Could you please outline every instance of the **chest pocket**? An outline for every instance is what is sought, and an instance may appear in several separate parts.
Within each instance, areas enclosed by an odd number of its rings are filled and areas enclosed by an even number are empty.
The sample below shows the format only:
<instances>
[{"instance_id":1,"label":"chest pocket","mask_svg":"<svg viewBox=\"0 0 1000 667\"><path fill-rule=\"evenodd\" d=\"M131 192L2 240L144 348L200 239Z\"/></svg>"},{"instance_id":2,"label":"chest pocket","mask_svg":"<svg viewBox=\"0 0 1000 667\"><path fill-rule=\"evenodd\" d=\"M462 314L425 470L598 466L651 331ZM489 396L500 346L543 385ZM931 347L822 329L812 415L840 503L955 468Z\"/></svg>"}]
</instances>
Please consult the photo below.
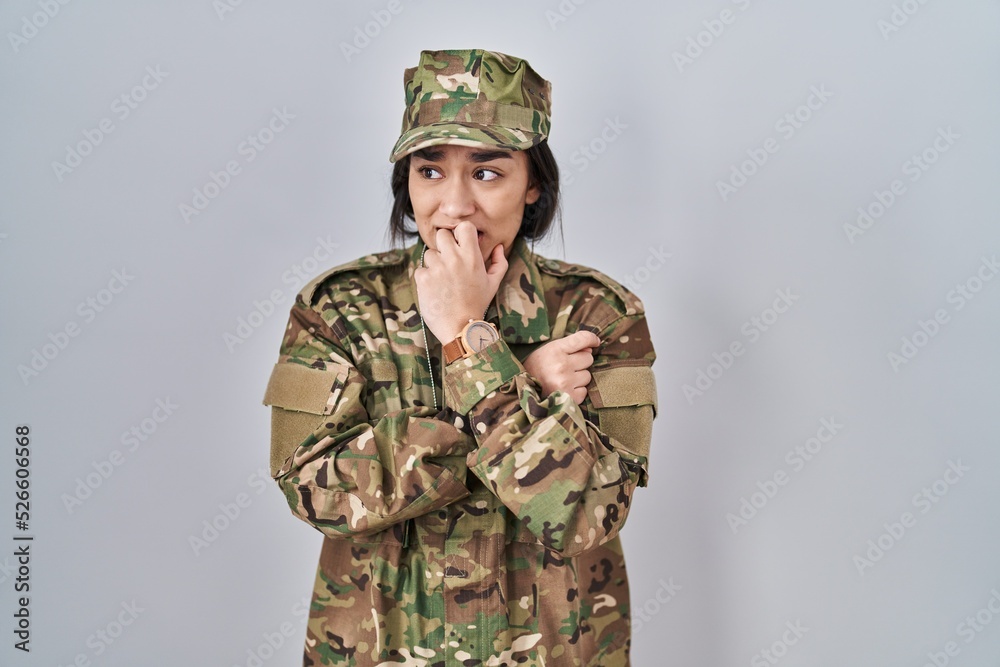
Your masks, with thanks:
<instances>
[{"instance_id":1,"label":"chest pocket","mask_svg":"<svg viewBox=\"0 0 1000 667\"><path fill-rule=\"evenodd\" d=\"M365 389L363 395L365 407L371 420L380 419L388 414L402 410L404 406L404 392L408 392L412 385L412 370L407 368L399 369L393 359L385 357L373 357L359 366L359 370L365 379Z\"/></svg>"}]
</instances>

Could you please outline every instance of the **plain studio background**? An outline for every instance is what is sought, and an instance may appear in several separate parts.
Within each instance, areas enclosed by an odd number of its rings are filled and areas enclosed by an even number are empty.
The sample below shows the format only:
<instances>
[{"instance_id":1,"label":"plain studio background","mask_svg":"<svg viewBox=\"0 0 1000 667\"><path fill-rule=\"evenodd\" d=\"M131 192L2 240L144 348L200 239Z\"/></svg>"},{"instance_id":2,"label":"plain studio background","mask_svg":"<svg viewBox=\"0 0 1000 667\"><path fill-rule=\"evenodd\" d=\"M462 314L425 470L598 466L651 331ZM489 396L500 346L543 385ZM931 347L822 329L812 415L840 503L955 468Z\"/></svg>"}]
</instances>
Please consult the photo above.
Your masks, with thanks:
<instances>
[{"instance_id":1,"label":"plain studio background","mask_svg":"<svg viewBox=\"0 0 1000 667\"><path fill-rule=\"evenodd\" d=\"M1000 7L991 1L710 2L635 3L509 2L499 5L441 2L151 3L16 1L0 9L3 131L0 236L4 453L0 494L6 504L0 576L4 665L297 665L304 633L303 598L310 594L322 536L292 515L267 473L269 414L261 401L293 297L305 280L332 266L387 247L389 152L400 131L403 73L424 49L485 47L524 57L554 85L552 146L564 177L564 238L537 247L542 254L596 267L629 286L644 300L654 338L659 399L648 488L640 489L623 534L635 614L634 665L920 666L935 660L963 666L994 665L1000 653L1000 500L997 410L1000 232L997 227ZM14 651L14 433L18 423L31 427L31 654Z\"/></svg>"}]
</instances>

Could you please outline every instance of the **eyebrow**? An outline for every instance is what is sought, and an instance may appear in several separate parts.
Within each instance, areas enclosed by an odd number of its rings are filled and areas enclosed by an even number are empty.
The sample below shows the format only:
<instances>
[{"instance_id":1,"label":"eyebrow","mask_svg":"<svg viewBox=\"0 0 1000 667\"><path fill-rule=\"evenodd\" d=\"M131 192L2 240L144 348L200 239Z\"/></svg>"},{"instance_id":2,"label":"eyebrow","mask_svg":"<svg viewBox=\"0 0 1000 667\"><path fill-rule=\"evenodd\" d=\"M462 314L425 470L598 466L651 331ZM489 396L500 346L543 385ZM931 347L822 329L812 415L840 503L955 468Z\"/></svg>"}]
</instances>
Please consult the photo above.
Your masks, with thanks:
<instances>
[{"instance_id":1,"label":"eyebrow","mask_svg":"<svg viewBox=\"0 0 1000 667\"><path fill-rule=\"evenodd\" d=\"M482 163L497 159L513 159L511 155L511 151L503 150L485 150L483 151L475 151L468 154L467 161L475 163ZM444 153L443 149L430 147L414 151L414 155L429 161L438 161L443 157Z\"/></svg>"}]
</instances>

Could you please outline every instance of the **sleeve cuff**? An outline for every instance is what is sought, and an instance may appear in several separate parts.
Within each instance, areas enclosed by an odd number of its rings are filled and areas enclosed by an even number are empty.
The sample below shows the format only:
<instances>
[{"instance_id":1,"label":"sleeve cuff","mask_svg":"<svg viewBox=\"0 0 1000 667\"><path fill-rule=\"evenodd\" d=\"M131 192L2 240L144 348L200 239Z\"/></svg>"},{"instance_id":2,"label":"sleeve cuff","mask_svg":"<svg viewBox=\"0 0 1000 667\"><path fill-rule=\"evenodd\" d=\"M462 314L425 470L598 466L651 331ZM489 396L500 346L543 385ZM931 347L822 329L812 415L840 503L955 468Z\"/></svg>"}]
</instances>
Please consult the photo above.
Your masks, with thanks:
<instances>
[{"instance_id":1,"label":"sleeve cuff","mask_svg":"<svg viewBox=\"0 0 1000 667\"><path fill-rule=\"evenodd\" d=\"M480 401L502 385L521 373L526 372L521 362L513 353L502 337L467 358L457 359L445 367L444 388L447 406L464 416Z\"/></svg>"}]
</instances>

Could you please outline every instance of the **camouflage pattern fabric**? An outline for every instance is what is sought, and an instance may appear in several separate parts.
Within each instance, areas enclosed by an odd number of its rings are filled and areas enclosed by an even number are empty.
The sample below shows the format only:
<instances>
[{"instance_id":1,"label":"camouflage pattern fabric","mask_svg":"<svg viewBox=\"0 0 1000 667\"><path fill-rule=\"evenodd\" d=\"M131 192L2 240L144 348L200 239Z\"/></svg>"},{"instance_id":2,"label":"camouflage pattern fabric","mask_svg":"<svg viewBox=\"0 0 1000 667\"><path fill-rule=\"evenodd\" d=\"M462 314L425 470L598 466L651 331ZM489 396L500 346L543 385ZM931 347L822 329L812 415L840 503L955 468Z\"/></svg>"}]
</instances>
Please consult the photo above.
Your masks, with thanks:
<instances>
[{"instance_id":1,"label":"camouflage pattern fabric","mask_svg":"<svg viewBox=\"0 0 1000 667\"><path fill-rule=\"evenodd\" d=\"M459 50L421 51L419 65L404 70L405 108L400 135L388 159L393 162L413 151L440 143L525 149L538 144L548 136L550 128L551 100L551 84L535 72L526 60L498 52L478 50Z\"/></svg>"},{"instance_id":2,"label":"camouflage pattern fabric","mask_svg":"<svg viewBox=\"0 0 1000 667\"><path fill-rule=\"evenodd\" d=\"M487 315L502 337L472 357L456 360L442 370L442 343L427 331L434 377L429 377L413 278L424 243L362 257L319 275L297 295L264 398L272 410L271 472L294 515L324 534L305 639L303 665L444 667L453 665L495 667L628 666L631 641L629 584L619 534L625 523L636 487L647 485L651 424L656 412L653 350L641 300L620 284L594 269L534 255L519 236L509 257L509 267ZM562 390L546 395L521 362L536 347L583 328L599 334L587 399L579 406ZM431 381L445 404L434 409Z\"/></svg>"}]
</instances>

